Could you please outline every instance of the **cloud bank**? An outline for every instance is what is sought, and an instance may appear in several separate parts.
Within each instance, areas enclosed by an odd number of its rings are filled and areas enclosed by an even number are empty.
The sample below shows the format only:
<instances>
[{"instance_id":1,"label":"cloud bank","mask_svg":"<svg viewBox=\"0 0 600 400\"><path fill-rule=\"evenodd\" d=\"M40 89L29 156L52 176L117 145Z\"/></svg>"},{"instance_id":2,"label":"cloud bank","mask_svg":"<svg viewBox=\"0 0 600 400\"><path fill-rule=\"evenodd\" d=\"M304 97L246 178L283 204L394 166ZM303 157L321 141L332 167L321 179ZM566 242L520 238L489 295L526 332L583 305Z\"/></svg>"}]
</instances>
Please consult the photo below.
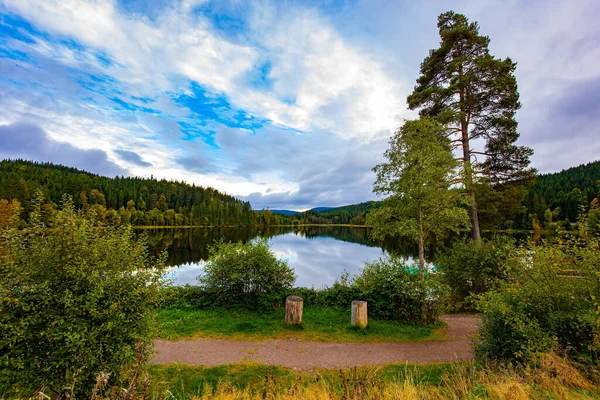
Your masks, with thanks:
<instances>
[{"instance_id":1,"label":"cloud bank","mask_svg":"<svg viewBox=\"0 0 600 400\"><path fill-rule=\"evenodd\" d=\"M405 105L428 49L438 46L436 16L450 7L447 2L435 1L425 3L373 1L311 2L164 1L0 0L0 122L3 138L0 156L58 162L107 174L125 174L173 179L210 186L251 201L253 207L304 209L322 205L333 206L372 200L373 167L381 160L388 138L404 119L416 116ZM472 1L454 1L451 7L480 23L482 33L491 36L491 54L515 59L523 109L518 114L522 143L534 147L533 165L546 173L600 158L597 135L600 46L599 3L590 0L536 3L513 0L501 3Z\"/></svg>"}]
</instances>

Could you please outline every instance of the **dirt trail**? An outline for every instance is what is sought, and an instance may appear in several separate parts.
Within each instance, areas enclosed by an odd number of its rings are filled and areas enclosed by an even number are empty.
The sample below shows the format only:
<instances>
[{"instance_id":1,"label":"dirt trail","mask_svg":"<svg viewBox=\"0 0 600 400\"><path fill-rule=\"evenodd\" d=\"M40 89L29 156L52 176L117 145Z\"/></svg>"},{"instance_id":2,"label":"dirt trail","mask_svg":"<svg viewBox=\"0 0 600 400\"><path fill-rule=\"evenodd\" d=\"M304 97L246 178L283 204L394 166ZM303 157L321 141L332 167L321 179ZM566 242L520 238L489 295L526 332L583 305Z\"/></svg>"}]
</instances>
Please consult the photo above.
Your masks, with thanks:
<instances>
[{"instance_id":1,"label":"dirt trail","mask_svg":"<svg viewBox=\"0 0 600 400\"><path fill-rule=\"evenodd\" d=\"M365 365L379 365L391 363L404 363L447 362L472 359L471 342L470 337L479 329L480 321L477 316L467 315L448 315L441 318L449 325L446 331L447 341L379 343L338 343L300 342L293 340L269 340L258 342L251 342L214 339L203 339L175 341L155 340L155 354L149 363L156 364L180 363L191 365L205 365L209 367L225 364L250 361L299 369L328 368L346 368Z\"/></svg>"}]
</instances>

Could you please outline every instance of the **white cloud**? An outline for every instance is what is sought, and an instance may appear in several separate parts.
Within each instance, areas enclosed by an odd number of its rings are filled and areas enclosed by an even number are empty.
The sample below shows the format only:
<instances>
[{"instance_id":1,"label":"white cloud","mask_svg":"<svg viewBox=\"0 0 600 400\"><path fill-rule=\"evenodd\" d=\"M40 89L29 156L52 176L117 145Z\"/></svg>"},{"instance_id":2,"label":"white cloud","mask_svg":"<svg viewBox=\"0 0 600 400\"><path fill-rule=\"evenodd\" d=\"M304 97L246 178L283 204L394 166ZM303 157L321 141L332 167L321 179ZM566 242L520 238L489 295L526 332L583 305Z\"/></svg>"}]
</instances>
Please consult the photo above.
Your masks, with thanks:
<instances>
[{"instance_id":1,"label":"white cloud","mask_svg":"<svg viewBox=\"0 0 600 400\"><path fill-rule=\"evenodd\" d=\"M174 3L151 19L140 14L126 14L115 1L53 0L0 0L7 9L22 16L44 31L75 40L82 48L35 36L35 44L20 43L57 62L50 71L24 62L10 71L16 81L30 79L54 89L52 96L39 92L15 95L18 89L0 87L0 122L9 123L32 118L54 139L85 149L99 148L135 174L177 179L215 187L237 195L249 195L267 205L270 200L307 207L333 199L336 203L360 201L369 196L372 182L370 168L380 160L385 144L382 140L414 113L406 109L405 99L418 75L417 68L430 47L437 46L436 16L448 6L440 1L410 4L368 1L351 5L353 18L347 21L348 14L326 16L320 11L293 4L263 1L250 4L244 32L226 37L204 16L196 12L206 1L186 0ZM597 150L578 151L576 145L549 161L559 142L552 137L540 140L551 99L560 96L571 84L600 77L596 62L600 57L600 25L596 24L600 3L591 1L532 3L514 0L508 4L489 1L459 0L456 9L481 24L481 33L490 35L492 55L510 56L519 63L517 73L524 106L518 115L524 143L536 148L537 165L551 170L576 164L581 157L597 157ZM189 111L172 100L172 94L191 94L189 79L226 97L234 108L243 109L251 116L273 120L274 126L252 132L225 128L210 120L218 149L208 149L197 143L182 142L178 121L188 121ZM92 102L76 96L80 89L74 77L56 65L88 71L94 69L116 80L105 84L125 95L146 96L155 100L150 106L164 113L161 117L141 112L115 112L110 100ZM143 167L119 158L115 150L134 151L154 167ZM194 172L180 167L182 158L190 162L211 160ZM265 84L257 87L253 80L267 62L269 66ZM96 59L102 53L115 63L107 66ZM302 131L299 136L278 126ZM220 175L208 168L218 163ZM7 74L7 62L0 60Z\"/></svg>"},{"instance_id":2,"label":"white cloud","mask_svg":"<svg viewBox=\"0 0 600 400\"><path fill-rule=\"evenodd\" d=\"M230 42L216 34L207 19L189 12L196 5L185 2L165 13L154 22L138 16L127 16L119 13L114 2L94 2L79 0L49 0L42 2L31 0L6 0L6 4L13 11L33 21L45 29L70 37L89 46L106 51L119 65L110 68L109 73L126 83L152 94L162 91L179 91L182 87L170 80L172 74L180 74L218 92L226 94L234 106L244 109L256 115L270 119L276 124L302 130L329 130L343 137L360 137L368 139L383 132L390 133L401 121L401 117L407 115L404 102L407 91L386 75L382 66L369 55L353 48L317 13L301 9L288 9L281 15L263 13L259 24L255 22L248 34L255 46ZM258 64L260 60L267 60L273 65L268 77L273 81L273 91L258 90L245 78ZM79 59L66 51L64 46L54 44L59 48L43 50L61 55L65 62L71 64ZM263 9L256 6L256 13Z\"/></svg>"}]
</instances>

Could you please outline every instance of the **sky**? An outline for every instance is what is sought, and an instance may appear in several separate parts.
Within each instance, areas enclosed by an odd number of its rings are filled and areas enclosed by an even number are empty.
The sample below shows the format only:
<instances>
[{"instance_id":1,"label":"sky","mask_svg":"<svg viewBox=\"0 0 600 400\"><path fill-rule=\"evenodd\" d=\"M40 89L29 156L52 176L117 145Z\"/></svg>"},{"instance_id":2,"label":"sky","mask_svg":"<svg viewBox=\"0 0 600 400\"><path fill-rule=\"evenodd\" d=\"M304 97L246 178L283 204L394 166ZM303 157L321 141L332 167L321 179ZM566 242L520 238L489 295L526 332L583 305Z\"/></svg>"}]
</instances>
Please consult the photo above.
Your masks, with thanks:
<instances>
[{"instance_id":1,"label":"sky","mask_svg":"<svg viewBox=\"0 0 600 400\"><path fill-rule=\"evenodd\" d=\"M522 106L517 115L521 137L517 143L534 148L532 166L545 174L600 159L600 2L596 0L567 1L542 0L392 1L368 0L289 1L189 0L0 0L0 158L21 158L58 163L108 176L125 175L171 179L211 187L248 201L256 208L303 210L318 206L340 206L374 199L372 167L381 162L392 132L417 113L407 109L406 98L414 87L423 58L438 45L437 16L448 9L459 12L480 24L480 33L491 37L490 54L518 62L516 72Z\"/></svg>"}]
</instances>

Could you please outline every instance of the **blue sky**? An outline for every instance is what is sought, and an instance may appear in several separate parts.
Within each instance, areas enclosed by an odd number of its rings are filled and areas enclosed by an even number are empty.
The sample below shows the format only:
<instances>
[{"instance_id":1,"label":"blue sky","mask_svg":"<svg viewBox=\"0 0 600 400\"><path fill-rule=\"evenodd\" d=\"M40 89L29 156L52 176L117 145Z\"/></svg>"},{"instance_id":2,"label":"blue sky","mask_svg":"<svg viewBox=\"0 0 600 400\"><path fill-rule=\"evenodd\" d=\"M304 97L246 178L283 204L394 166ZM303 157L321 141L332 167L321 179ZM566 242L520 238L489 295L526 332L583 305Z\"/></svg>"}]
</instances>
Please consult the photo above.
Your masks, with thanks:
<instances>
[{"instance_id":1,"label":"blue sky","mask_svg":"<svg viewBox=\"0 0 600 400\"><path fill-rule=\"evenodd\" d=\"M253 207L304 209L319 206L334 206L372 200L373 166L381 161L389 137L404 119L415 117L404 101L414 85L421 60L438 44L436 17L451 8L479 22L482 34L490 35L492 55L511 58L519 64L516 72L523 106L518 114L520 143L534 148L533 166L545 173L600 159L600 24L600 1L377 1L280 1L136 0L130 1L38 0L0 0L0 158L25 158L66 164L109 176L132 175L173 179L213 187L250 201Z\"/></svg>"}]
</instances>

